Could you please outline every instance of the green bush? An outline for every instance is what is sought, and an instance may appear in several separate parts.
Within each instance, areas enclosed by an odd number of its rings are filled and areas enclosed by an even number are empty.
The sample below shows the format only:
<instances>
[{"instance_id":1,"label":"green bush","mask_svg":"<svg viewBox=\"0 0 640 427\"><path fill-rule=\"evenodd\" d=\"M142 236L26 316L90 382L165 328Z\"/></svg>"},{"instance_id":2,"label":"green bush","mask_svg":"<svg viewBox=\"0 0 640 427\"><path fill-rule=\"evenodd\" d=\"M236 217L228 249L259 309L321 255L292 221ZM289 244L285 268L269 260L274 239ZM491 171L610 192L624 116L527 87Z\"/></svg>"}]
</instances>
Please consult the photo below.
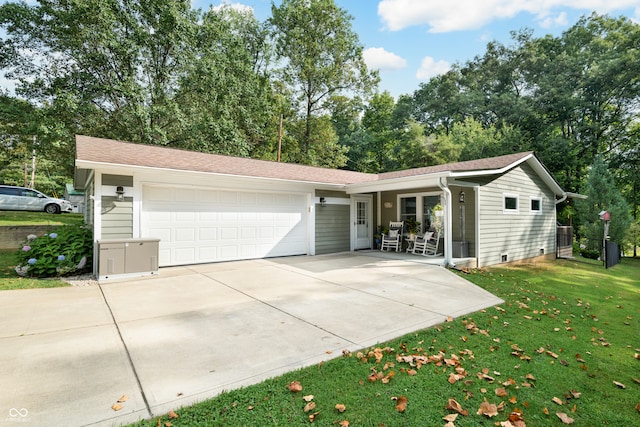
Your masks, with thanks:
<instances>
[{"instance_id":1,"label":"green bush","mask_svg":"<svg viewBox=\"0 0 640 427\"><path fill-rule=\"evenodd\" d=\"M16 271L19 275L42 278L82 273L90 269L92 265L93 242L92 231L90 227L70 225L60 227L54 232L40 236L30 235L22 248L17 254L18 264Z\"/></svg>"}]
</instances>

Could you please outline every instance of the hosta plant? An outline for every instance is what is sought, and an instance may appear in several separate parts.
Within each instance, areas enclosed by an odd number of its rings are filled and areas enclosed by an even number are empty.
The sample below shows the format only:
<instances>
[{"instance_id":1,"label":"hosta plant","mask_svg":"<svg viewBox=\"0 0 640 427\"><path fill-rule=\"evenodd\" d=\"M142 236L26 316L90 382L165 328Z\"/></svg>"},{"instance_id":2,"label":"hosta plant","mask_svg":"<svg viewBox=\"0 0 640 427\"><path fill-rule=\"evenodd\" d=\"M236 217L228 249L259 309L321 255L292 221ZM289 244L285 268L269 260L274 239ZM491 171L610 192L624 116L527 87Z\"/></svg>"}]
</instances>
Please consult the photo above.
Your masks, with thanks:
<instances>
[{"instance_id":1,"label":"hosta plant","mask_svg":"<svg viewBox=\"0 0 640 427\"><path fill-rule=\"evenodd\" d=\"M15 271L22 276L37 277L41 278L46 277L62 276L81 273L87 271L92 265L93 242L92 231L90 227L71 225L60 227L55 231L41 236L29 235L26 241L17 254L18 264Z\"/></svg>"}]
</instances>

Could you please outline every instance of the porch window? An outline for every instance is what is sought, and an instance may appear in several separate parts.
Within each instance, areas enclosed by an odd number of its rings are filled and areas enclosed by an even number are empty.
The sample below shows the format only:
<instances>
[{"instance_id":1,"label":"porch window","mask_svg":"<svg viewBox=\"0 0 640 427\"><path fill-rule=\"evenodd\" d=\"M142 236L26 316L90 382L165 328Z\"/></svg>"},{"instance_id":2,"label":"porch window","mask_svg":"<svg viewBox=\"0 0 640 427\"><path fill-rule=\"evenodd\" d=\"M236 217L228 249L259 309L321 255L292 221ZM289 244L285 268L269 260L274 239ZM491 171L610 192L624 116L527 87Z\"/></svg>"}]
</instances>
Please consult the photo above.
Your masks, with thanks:
<instances>
[{"instance_id":1,"label":"porch window","mask_svg":"<svg viewBox=\"0 0 640 427\"><path fill-rule=\"evenodd\" d=\"M513 214L519 212L519 200L518 195L512 194L506 194L506 192L503 196L503 212Z\"/></svg>"},{"instance_id":2,"label":"porch window","mask_svg":"<svg viewBox=\"0 0 640 427\"><path fill-rule=\"evenodd\" d=\"M406 221L410 218L420 222L419 233L429 230L434 220L432 217L432 211L433 207L441 203L441 197L439 193L415 193L413 194L399 195L399 220Z\"/></svg>"}]
</instances>

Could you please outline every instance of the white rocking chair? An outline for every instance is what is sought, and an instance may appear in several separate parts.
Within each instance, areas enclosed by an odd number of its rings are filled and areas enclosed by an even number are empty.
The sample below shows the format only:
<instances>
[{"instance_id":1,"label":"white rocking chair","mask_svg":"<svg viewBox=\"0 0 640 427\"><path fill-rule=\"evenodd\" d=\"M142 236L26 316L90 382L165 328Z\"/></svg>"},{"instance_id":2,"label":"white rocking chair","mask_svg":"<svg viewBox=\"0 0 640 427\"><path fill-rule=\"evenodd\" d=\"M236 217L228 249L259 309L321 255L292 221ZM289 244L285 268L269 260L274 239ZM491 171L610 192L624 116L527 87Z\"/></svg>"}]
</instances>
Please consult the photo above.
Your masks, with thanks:
<instances>
[{"instance_id":1,"label":"white rocking chair","mask_svg":"<svg viewBox=\"0 0 640 427\"><path fill-rule=\"evenodd\" d=\"M439 242L440 237L440 233L427 232L425 235L417 237L413 248L413 254L419 254L425 256L438 256L442 253L437 253Z\"/></svg>"},{"instance_id":2,"label":"white rocking chair","mask_svg":"<svg viewBox=\"0 0 640 427\"><path fill-rule=\"evenodd\" d=\"M389 226L389 230L388 234L382 233L382 238L381 251L393 249L397 252L402 251L402 236L404 221L395 222L391 221Z\"/></svg>"}]
</instances>

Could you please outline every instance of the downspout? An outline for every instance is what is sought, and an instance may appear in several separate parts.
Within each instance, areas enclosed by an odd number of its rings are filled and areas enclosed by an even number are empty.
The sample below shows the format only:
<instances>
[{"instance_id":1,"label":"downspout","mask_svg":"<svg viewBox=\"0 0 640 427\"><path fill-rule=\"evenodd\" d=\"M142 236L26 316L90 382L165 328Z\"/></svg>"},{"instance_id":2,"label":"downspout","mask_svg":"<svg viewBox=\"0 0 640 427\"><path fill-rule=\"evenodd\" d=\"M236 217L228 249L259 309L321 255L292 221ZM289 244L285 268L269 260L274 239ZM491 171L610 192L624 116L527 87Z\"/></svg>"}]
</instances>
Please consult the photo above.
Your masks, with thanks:
<instances>
[{"instance_id":1,"label":"downspout","mask_svg":"<svg viewBox=\"0 0 640 427\"><path fill-rule=\"evenodd\" d=\"M555 201L556 206L557 205L563 202L567 199L568 195L566 192L564 194L563 192L562 198Z\"/></svg>"},{"instance_id":2,"label":"downspout","mask_svg":"<svg viewBox=\"0 0 640 427\"><path fill-rule=\"evenodd\" d=\"M445 217L446 221L445 225L444 252L444 265L450 268L456 267L451 258L452 248L452 208L451 193L446 182L446 177L443 184L443 179L441 176L438 180L438 185L445 194Z\"/></svg>"}]
</instances>

